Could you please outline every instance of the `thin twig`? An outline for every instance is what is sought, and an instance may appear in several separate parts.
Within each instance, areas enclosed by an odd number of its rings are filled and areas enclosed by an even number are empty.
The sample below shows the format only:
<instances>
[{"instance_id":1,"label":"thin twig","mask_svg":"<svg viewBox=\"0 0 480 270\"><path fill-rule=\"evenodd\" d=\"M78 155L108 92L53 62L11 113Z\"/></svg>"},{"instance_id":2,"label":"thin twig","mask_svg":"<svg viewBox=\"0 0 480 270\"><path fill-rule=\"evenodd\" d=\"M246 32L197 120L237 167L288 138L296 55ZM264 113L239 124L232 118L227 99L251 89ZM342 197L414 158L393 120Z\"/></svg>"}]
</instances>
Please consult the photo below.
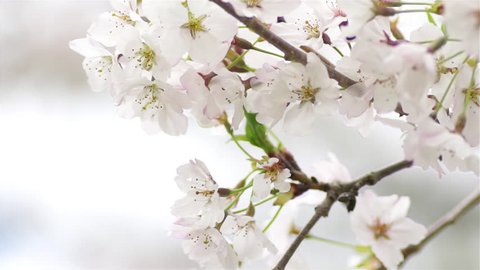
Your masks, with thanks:
<instances>
[{"instance_id":1,"label":"thin twig","mask_svg":"<svg viewBox=\"0 0 480 270\"><path fill-rule=\"evenodd\" d=\"M371 173L364 176L351 183L336 185L331 185L323 202L315 208L315 213L290 246L274 268L274 270L283 270L301 243L309 233L310 231L320 218L328 216L330 209L340 196L341 194L346 193L356 195L360 188L367 185L373 185L379 182L382 178L413 165L411 161L401 161L385 168Z\"/></svg>"},{"instance_id":2,"label":"thin twig","mask_svg":"<svg viewBox=\"0 0 480 270\"><path fill-rule=\"evenodd\" d=\"M307 64L307 55L299 49L285 41L267 28L261 21L254 17L247 17L238 15L231 4L220 0L209 0L216 4L232 16L242 23L249 29L254 32L274 46L285 54L285 59L291 61ZM330 63L326 58L322 56L320 58L327 68L330 77L338 82L339 85L346 88L356 83L356 82L347 77L341 73L335 70L335 66Z\"/></svg>"},{"instance_id":3,"label":"thin twig","mask_svg":"<svg viewBox=\"0 0 480 270\"><path fill-rule=\"evenodd\" d=\"M477 187L476 189L450 211L435 222L428 230L427 236L417 245L412 245L406 248L402 251L404 256L404 260L402 264L403 265L409 257L421 250L428 242L447 227L455 222L463 215L469 210L475 206L480 203L480 189Z\"/></svg>"}]
</instances>

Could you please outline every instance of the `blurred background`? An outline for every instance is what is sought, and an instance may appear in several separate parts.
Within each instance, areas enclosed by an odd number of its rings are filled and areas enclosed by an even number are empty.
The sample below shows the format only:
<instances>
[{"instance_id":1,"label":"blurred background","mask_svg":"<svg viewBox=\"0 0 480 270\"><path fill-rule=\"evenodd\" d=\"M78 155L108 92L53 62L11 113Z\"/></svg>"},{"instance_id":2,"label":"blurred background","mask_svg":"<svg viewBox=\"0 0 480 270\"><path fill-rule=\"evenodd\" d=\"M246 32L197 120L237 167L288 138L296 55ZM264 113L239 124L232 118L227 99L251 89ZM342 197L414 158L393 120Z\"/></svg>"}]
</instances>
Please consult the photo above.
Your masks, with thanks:
<instances>
[{"instance_id":1,"label":"blurred background","mask_svg":"<svg viewBox=\"0 0 480 270\"><path fill-rule=\"evenodd\" d=\"M68 48L68 41L83 36L96 15L109 9L108 1L79 0L51 1L0 0L0 269L189 269L197 267L182 252L181 241L167 236L173 218L169 210L174 200L181 197L173 181L176 168L194 158L202 159L222 186L231 186L248 172L249 164L223 133L217 130L204 130L191 125L187 136L172 137L162 134L147 136L138 121L119 119L107 93L94 93L89 89L81 64L82 58ZM336 118L318 120L314 134L302 137L291 137L278 131L285 144L306 171L313 172L314 163L326 159L328 152L334 152L347 167L354 178L400 160L402 156L400 133L386 127L374 126L369 136L364 138ZM373 188L381 195L395 194L410 196L412 204L409 216L427 227L478 186L478 179L472 174L452 173L438 180L436 173L416 168L395 174ZM405 269L480 269L479 254L479 211L477 207L437 237L419 254L411 258ZM303 258L306 269L345 269L354 252L344 248L307 241L300 246L297 259ZM316 235L355 244L345 208L337 204L328 219L320 221L314 230ZM313 212L312 206L304 206L298 214L297 225L302 226ZM253 264L245 268L267 269L264 264ZM265 207L259 210L267 219L268 211Z\"/></svg>"}]
</instances>

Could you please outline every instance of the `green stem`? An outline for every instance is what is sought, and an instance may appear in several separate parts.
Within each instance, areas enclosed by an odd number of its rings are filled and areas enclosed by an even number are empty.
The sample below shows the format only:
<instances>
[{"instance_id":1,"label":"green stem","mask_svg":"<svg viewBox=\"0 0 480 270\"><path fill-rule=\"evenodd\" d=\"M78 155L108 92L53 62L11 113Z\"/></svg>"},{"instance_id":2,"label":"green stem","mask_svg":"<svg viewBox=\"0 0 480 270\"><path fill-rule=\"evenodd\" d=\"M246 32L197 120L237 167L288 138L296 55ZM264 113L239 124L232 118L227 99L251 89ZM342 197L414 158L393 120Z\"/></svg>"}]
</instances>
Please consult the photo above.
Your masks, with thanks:
<instances>
[{"instance_id":1,"label":"green stem","mask_svg":"<svg viewBox=\"0 0 480 270\"><path fill-rule=\"evenodd\" d=\"M227 69L230 69L236 65L240 61L241 61L250 50L244 50L241 54L234 59L227 67ZM253 45L257 44L257 43L261 40L257 38L252 44ZM251 71L250 69L249 71Z\"/></svg>"},{"instance_id":2,"label":"green stem","mask_svg":"<svg viewBox=\"0 0 480 270\"><path fill-rule=\"evenodd\" d=\"M451 56L441 60L441 61L438 62L439 65L440 63L440 65L452 59L453 59L458 56L462 54L463 52L464 51L459 51L461 52L458 52L455 54Z\"/></svg>"},{"instance_id":3,"label":"green stem","mask_svg":"<svg viewBox=\"0 0 480 270\"><path fill-rule=\"evenodd\" d=\"M283 144L279 138L273 131L274 130L269 129L269 132L270 134L273 138L278 144L280 146L284 145Z\"/></svg>"},{"instance_id":4,"label":"green stem","mask_svg":"<svg viewBox=\"0 0 480 270\"><path fill-rule=\"evenodd\" d=\"M446 97L452 86L455 80L459 73L459 71L457 70L450 81L440 101L436 106L434 113L437 114L439 110L443 107L443 102L445 101ZM468 55L465 60L464 59L463 64L468 60Z\"/></svg>"},{"instance_id":5,"label":"green stem","mask_svg":"<svg viewBox=\"0 0 480 270\"><path fill-rule=\"evenodd\" d=\"M240 198L247 189L243 189L235 198L225 209L225 211L227 211L233 207L238 202ZM255 170L251 172L243 179L245 180L249 178L253 172L257 171ZM252 181L247 185L250 186L253 184L253 181Z\"/></svg>"},{"instance_id":6,"label":"green stem","mask_svg":"<svg viewBox=\"0 0 480 270\"><path fill-rule=\"evenodd\" d=\"M438 40L425 40L427 41L422 41L416 42L414 43L421 44L426 44L431 43L436 41ZM451 38L447 39L447 41L456 42L462 41L458 39L449 39Z\"/></svg>"},{"instance_id":7,"label":"green stem","mask_svg":"<svg viewBox=\"0 0 480 270\"><path fill-rule=\"evenodd\" d=\"M244 149L235 137L235 136L231 135L232 139L239 149L247 156L248 156L249 159L254 160L256 159Z\"/></svg>"},{"instance_id":8,"label":"green stem","mask_svg":"<svg viewBox=\"0 0 480 270\"><path fill-rule=\"evenodd\" d=\"M414 9L410 10L396 10L395 12L396 14L407 13L418 13L422 12L420 13L430 12L435 14L437 14L431 11L432 10L422 9Z\"/></svg>"},{"instance_id":9,"label":"green stem","mask_svg":"<svg viewBox=\"0 0 480 270\"><path fill-rule=\"evenodd\" d=\"M253 156L248 153L241 145L236 138L233 132L233 130L230 123L229 122L227 117L226 114L222 120L225 128L227 132L231 137L232 140L243 153L251 160L256 160Z\"/></svg>"},{"instance_id":10,"label":"green stem","mask_svg":"<svg viewBox=\"0 0 480 270\"><path fill-rule=\"evenodd\" d=\"M252 50L253 50L264 53L270 55L278 57L284 59L284 55L283 57L282 55L271 52L257 47L253 47Z\"/></svg>"},{"instance_id":11,"label":"green stem","mask_svg":"<svg viewBox=\"0 0 480 270\"><path fill-rule=\"evenodd\" d=\"M469 86L467 90L466 91L464 101L462 114L464 114L465 115L468 105L472 98L471 92L470 91L474 88L475 84L475 75L478 63L475 61L472 71L472 74L470 80Z\"/></svg>"},{"instance_id":12,"label":"green stem","mask_svg":"<svg viewBox=\"0 0 480 270\"><path fill-rule=\"evenodd\" d=\"M284 205L283 204L279 206L279 207L272 218L266 226L262 231L264 233L268 230L273 223L275 221Z\"/></svg>"},{"instance_id":13,"label":"green stem","mask_svg":"<svg viewBox=\"0 0 480 270\"><path fill-rule=\"evenodd\" d=\"M425 5L430 6L434 3L420 2L412 2L401 1L397 2L390 3L388 4L392 4L396 6L407 5Z\"/></svg>"},{"instance_id":14,"label":"green stem","mask_svg":"<svg viewBox=\"0 0 480 270\"><path fill-rule=\"evenodd\" d=\"M265 199L260 201L253 204L254 206L258 206L271 200L277 197L279 195L273 195ZM244 208L239 210L233 211L233 214L236 214L244 212L248 210L248 206L247 208Z\"/></svg>"},{"instance_id":15,"label":"green stem","mask_svg":"<svg viewBox=\"0 0 480 270\"><path fill-rule=\"evenodd\" d=\"M357 250L357 246L349 243L346 243L334 240L324 238L312 235L311 236L310 234L306 236L306 239L316 240L322 242L335 245L337 246L349 248Z\"/></svg>"},{"instance_id":16,"label":"green stem","mask_svg":"<svg viewBox=\"0 0 480 270\"><path fill-rule=\"evenodd\" d=\"M342 57L344 57L344 54L335 46L330 46Z\"/></svg>"},{"instance_id":17,"label":"green stem","mask_svg":"<svg viewBox=\"0 0 480 270\"><path fill-rule=\"evenodd\" d=\"M251 188L253 184L251 183L249 183L249 184L241 188L231 190L230 193L235 193L242 192L250 188L250 186ZM256 171L256 170L252 171L247 177L248 178L252 173Z\"/></svg>"}]
</instances>

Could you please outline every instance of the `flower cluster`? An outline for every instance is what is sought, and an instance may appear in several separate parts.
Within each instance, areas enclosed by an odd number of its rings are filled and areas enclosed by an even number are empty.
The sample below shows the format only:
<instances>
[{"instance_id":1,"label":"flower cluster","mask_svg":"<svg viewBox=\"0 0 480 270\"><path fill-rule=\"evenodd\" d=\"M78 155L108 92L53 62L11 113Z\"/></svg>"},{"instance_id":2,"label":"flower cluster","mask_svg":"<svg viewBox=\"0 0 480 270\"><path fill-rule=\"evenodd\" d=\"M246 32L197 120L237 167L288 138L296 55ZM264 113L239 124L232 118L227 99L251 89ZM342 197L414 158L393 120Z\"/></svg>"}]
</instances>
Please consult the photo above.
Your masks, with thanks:
<instances>
[{"instance_id":1,"label":"flower cluster","mask_svg":"<svg viewBox=\"0 0 480 270\"><path fill-rule=\"evenodd\" d=\"M239 214L245 211L232 211L231 207L235 206L243 192L253 185L253 192L257 197L260 192L270 194L272 181L281 193L290 190L290 184L284 181L290 174L288 169L282 169L278 163L278 159L272 158L259 165L259 173L251 183L236 190L220 189L203 162L199 160L191 161L187 164L180 166L177 170L178 175L175 180L180 190L185 193L185 197L176 201L172 208L172 212L178 219L173 230L173 235L184 240L184 251L188 254L190 259L197 261L202 267L217 267L229 269L237 268L238 263L247 259L257 259L261 257L265 248L272 253L276 253L276 248L258 227L254 217L254 207L251 201L244 215Z\"/></svg>"},{"instance_id":2,"label":"flower cluster","mask_svg":"<svg viewBox=\"0 0 480 270\"><path fill-rule=\"evenodd\" d=\"M185 197L175 202L171 212L178 218L173 234L184 239L184 251L203 267L237 268L241 261L261 257L264 248L273 253L276 249L264 235L286 202L299 198L310 188L309 181L319 185L316 179L308 179L280 143L275 146L269 139L272 128L280 124L291 134L305 134L313 127L320 116L336 116L365 136L374 122L401 130L405 160L425 169L434 169L440 175L457 170L480 174L479 162L480 128L479 113L480 101L479 65L480 7L475 0L449 0L414 3L422 9L412 9L411 2L383 0L217 0L111 0L112 10L99 15L88 30L85 38L71 41L70 47L84 57L83 66L92 90L109 92L121 116L140 119L147 133L163 132L172 135L186 134L190 118L202 127L224 126L234 142L248 157L253 165L252 172L234 189L220 188L201 161L195 160L180 167L175 181ZM394 269L402 259L400 249L420 241L425 233L424 228L405 217L409 206L408 199L396 196L378 197L370 192L361 193L351 221L361 244L368 245L385 266ZM324 185L339 185L352 181L348 170L332 156L332 162L323 162L317 175ZM260 231L254 218L255 207L276 198L278 210L264 229ZM425 22L410 33L405 33L398 24L399 18L414 12L426 13ZM256 159L243 148L240 142L246 142L263 150L268 157ZM240 198L251 187L251 195L246 208L234 210L241 203ZM244 30L253 26L239 23L249 20L262 29L253 29L259 36ZM244 126L246 134L234 134ZM271 44L286 54L282 56Z\"/></svg>"}]
</instances>

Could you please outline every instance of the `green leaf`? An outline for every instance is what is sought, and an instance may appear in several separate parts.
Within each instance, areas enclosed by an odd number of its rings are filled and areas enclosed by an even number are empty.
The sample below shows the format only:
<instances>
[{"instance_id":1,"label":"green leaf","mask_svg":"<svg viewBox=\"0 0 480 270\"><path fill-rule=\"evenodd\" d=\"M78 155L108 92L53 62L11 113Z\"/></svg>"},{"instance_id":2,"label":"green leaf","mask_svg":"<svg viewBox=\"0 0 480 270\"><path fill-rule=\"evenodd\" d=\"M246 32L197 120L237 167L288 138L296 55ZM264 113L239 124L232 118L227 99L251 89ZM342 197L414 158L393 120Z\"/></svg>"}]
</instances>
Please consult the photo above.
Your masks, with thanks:
<instances>
[{"instance_id":1,"label":"green leaf","mask_svg":"<svg viewBox=\"0 0 480 270\"><path fill-rule=\"evenodd\" d=\"M260 148L264 150L267 154L271 154L276 152L276 148L274 146L269 140L267 134L267 128L263 125L257 122L256 118L256 114L252 113L245 112L245 116L247 121L245 131L245 136L247 141L251 144Z\"/></svg>"}]
</instances>

